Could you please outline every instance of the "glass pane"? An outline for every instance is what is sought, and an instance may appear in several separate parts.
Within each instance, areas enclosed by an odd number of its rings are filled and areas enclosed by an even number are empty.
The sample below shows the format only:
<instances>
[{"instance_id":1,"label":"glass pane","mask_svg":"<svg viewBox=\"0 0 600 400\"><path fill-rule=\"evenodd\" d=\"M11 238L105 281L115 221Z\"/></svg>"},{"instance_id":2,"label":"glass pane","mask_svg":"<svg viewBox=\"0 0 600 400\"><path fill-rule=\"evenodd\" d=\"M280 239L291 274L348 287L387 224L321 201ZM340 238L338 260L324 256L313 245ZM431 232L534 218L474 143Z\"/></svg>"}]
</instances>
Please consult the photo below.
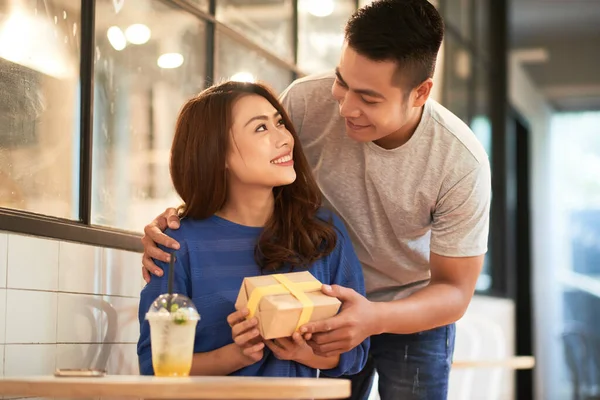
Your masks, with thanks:
<instances>
[{"instance_id":1,"label":"glass pane","mask_svg":"<svg viewBox=\"0 0 600 400\"><path fill-rule=\"evenodd\" d=\"M475 44L479 53L487 57L489 46L489 37L490 33L489 24L489 18L490 20L489 12L490 0L476 0L475 3L476 10L475 31L476 33Z\"/></svg>"},{"instance_id":2,"label":"glass pane","mask_svg":"<svg viewBox=\"0 0 600 400\"><path fill-rule=\"evenodd\" d=\"M298 64L301 70L310 73L321 72L333 69L338 64L344 37L344 25L355 10L355 0L298 0Z\"/></svg>"},{"instance_id":3,"label":"glass pane","mask_svg":"<svg viewBox=\"0 0 600 400\"><path fill-rule=\"evenodd\" d=\"M475 97L473 107L474 105L474 114L472 117L470 126L483 146L489 156L491 156L491 128L489 102L490 91L489 84L488 68L482 63L477 63L475 73L475 89L474 93Z\"/></svg>"},{"instance_id":4,"label":"glass pane","mask_svg":"<svg viewBox=\"0 0 600 400\"><path fill-rule=\"evenodd\" d=\"M209 11L209 0L187 0L188 2L189 3L195 6L199 9L203 11L208 13Z\"/></svg>"},{"instance_id":5,"label":"glass pane","mask_svg":"<svg viewBox=\"0 0 600 400\"><path fill-rule=\"evenodd\" d=\"M253 40L258 44L284 59L293 62L293 4L291 0L271 0L267 1L245 0L219 0L217 3L216 16L218 20L235 29L245 36Z\"/></svg>"},{"instance_id":6,"label":"glass pane","mask_svg":"<svg viewBox=\"0 0 600 400\"><path fill-rule=\"evenodd\" d=\"M96 12L96 51L94 107L94 141L92 209L92 223L136 231L140 231L150 218L166 208L179 202L173 189L169 173L169 161L171 141L178 112L185 101L203 89L205 80L205 29L204 24L188 13L159 1L136 0L123 3L117 8L112 0L98 0Z\"/></svg>"},{"instance_id":7,"label":"glass pane","mask_svg":"<svg viewBox=\"0 0 600 400\"><path fill-rule=\"evenodd\" d=\"M473 0L448 0L444 2L444 11L445 13L444 18L447 25L451 26L457 30L463 38L470 39L472 26L471 19L471 14L473 11Z\"/></svg>"},{"instance_id":8,"label":"glass pane","mask_svg":"<svg viewBox=\"0 0 600 400\"><path fill-rule=\"evenodd\" d=\"M550 277L545 302L537 307L538 315L553 304L552 318L548 318L548 332L558 332L560 340L547 351L558 361L554 369L548 370L544 379L555 382L561 382L560 387L565 393L574 392L597 394L598 370L588 366L600 365L600 338L598 329L600 316L600 215L600 118L600 112L558 113L551 118L550 139L551 150L548 156L550 185L548 216L549 222L549 243L547 247L549 264L538 276ZM579 376L581 381L566 379L573 376Z\"/></svg>"},{"instance_id":9,"label":"glass pane","mask_svg":"<svg viewBox=\"0 0 600 400\"><path fill-rule=\"evenodd\" d=\"M238 42L217 30L216 63L215 82L225 79L230 79L244 81L261 81L267 84L278 94L282 92L292 81L292 73L288 70L274 64L256 52L245 47Z\"/></svg>"},{"instance_id":10,"label":"glass pane","mask_svg":"<svg viewBox=\"0 0 600 400\"><path fill-rule=\"evenodd\" d=\"M80 0L12 1L0 1L0 206L71 219L78 219L79 169L79 84Z\"/></svg>"},{"instance_id":11,"label":"glass pane","mask_svg":"<svg viewBox=\"0 0 600 400\"><path fill-rule=\"evenodd\" d=\"M475 85L474 114L471 119L470 127L483 146L490 159L492 155L491 140L492 131L489 111L489 97L488 70L482 63L478 63L475 72ZM478 279L476 289L481 292L489 291L492 286L492 269L494 268L489 251L485 257L482 271Z\"/></svg>"},{"instance_id":12,"label":"glass pane","mask_svg":"<svg viewBox=\"0 0 600 400\"><path fill-rule=\"evenodd\" d=\"M452 35L447 35L445 41L444 55L445 59L444 66L444 78L443 82L444 88L443 97L445 106L465 122L469 122L469 98L472 81L472 56L468 50L458 44Z\"/></svg>"}]
</instances>

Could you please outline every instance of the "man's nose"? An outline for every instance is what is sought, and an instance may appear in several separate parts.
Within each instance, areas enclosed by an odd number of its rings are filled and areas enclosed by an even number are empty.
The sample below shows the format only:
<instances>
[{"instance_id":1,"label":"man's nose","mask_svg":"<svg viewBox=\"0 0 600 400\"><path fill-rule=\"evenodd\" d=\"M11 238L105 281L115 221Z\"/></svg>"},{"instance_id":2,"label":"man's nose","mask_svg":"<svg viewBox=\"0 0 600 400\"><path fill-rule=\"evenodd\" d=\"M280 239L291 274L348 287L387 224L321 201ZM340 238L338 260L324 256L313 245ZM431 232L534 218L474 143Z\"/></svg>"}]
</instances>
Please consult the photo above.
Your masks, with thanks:
<instances>
[{"instance_id":1,"label":"man's nose","mask_svg":"<svg viewBox=\"0 0 600 400\"><path fill-rule=\"evenodd\" d=\"M339 104L339 111L341 116L345 118L358 118L360 115L360 111L355 105L353 101L351 101L347 96L341 100Z\"/></svg>"}]
</instances>

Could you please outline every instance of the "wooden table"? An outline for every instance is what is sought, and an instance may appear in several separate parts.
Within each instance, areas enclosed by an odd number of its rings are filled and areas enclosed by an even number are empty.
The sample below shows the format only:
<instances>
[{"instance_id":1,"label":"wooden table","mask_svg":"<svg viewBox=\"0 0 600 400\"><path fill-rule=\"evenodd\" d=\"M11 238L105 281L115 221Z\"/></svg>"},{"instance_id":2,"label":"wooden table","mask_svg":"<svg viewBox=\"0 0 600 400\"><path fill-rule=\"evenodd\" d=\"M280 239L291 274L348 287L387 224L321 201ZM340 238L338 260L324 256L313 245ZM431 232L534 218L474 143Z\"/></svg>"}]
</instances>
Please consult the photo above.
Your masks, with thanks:
<instances>
[{"instance_id":1,"label":"wooden table","mask_svg":"<svg viewBox=\"0 0 600 400\"><path fill-rule=\"evenodd\" d=\"M535 358L531 356L516 356L506 359L502 359L494 360L496 359L474 360L458 360L453 362L452 367L455 368L502 368L515 370L532 369L535 367Z\"/></svg>"},{"instance_id":2,"label":"wooden table","mask_svg":"<svg viewBox=\"0 0 600 400\"><path fill-rule=\"evenodd\" d=\"M70 398L110 397L158 399L184 399L241 400L254 399L269 400L346 399L350 397L351 389L350 381L341 379L287 378L215 377L163 378L145 376L108 375L104 377L90 378L59 378L52 376L8 377L0 378L0 394L6 396L24 396Z\"/></svg>"}]
</instances>

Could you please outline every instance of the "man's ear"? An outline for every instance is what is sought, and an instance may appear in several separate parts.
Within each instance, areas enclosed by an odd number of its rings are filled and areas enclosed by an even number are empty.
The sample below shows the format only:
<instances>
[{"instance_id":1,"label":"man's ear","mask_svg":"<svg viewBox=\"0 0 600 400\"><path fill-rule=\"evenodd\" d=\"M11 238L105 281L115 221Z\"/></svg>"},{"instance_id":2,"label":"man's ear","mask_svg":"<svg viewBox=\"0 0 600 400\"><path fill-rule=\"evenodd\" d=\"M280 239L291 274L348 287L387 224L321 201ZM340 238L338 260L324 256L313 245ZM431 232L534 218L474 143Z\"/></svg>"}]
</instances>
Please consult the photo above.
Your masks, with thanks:
<instances>
[{"instance_id":1,"label":"man's ear","mask_svg":"<svg viewBox=\"0 0 600 400\"><path fill-rule=\"evenodd\" d=\"M433 81L430 77L416 87L413 91L413 107L422 107L430 96L431 90L433 85Z\"/></svg>"}]
</instances>

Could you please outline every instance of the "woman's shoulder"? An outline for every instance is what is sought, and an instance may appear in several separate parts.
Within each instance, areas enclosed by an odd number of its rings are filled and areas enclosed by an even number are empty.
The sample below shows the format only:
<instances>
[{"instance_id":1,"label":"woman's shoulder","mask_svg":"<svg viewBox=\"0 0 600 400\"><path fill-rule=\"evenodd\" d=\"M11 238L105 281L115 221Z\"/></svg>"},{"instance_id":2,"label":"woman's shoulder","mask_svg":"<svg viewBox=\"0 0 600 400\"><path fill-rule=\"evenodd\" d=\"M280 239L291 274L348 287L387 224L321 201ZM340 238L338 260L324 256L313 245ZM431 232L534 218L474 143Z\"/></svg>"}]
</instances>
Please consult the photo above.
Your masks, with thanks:
<instances>
[{"instance_id":1,"label":"woman's shoulder","mask_svg":"<svg viewBox=\"0 0 600 400\"><path fill-rule=\"evenodd\" d=\"M184 217L180 221L180 225L178 229L167 228L164 233L168 236L176 240L186 239L186 238L202 236L207 234L211 231L214 233L215 225L211 218L204 219L200 220L196 219L192 219Z\"/></svg>"},{"instance_id":2,"label":"woman's shoulder","mask_svg":"<svg viewBox=\"0 0 600 400\"><path fill-rule=\"evenodd\" d=\"M347 231L346 226L340 217L336 213L331 210L324 207L321 207L317 212L317 218L321 219L321 220L331 224L336 228L336 232L338 235L347 236Z\"/></svg>"},{"instance_id":3,"label":"woman's shoulder","mask_svg":"<svg viewBox=\"0 0 600 400\"><path fill-rule=\"evenodd\" d=\"M200 242L212 239L226 233L219 232L224 229L214 222L212 218L202 219L202 220L186 218L185 217L180 220L180 225L177 229L167 228L164 232L164 234L175 240L181 245L180 252L186 252L188 243Z\"/></svg>"}]
</instances>

